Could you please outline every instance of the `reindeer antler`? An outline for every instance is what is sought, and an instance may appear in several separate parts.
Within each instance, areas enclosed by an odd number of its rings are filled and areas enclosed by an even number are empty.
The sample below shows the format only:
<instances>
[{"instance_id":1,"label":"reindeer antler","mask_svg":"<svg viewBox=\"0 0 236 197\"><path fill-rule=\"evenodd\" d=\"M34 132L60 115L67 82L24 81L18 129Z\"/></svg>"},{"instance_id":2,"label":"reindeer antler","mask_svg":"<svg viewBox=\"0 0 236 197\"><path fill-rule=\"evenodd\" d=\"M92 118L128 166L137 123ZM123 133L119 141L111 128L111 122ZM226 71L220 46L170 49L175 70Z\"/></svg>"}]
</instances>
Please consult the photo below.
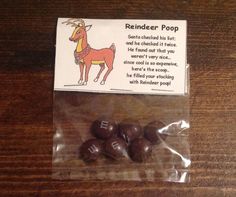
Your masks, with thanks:
<instances>
[{"instance_id":1,"label":"reindeer antler","mask_svg":"<svg viewBox=\"0 0 236 197\"><path fill-rule=\"evenodd\" d=\"M83 20L81 19L71 18L66 21L62 22L62 24L71 25L73 26L71 27L81 26L85 27L85 24ZM78 22L80 23L75 23Z\"/></svg>"},{"instance_id":2,"label":"reindeer antler","mask_svg":"<svg viewBox=\"0 0 236 197\"><path fill-rule=\"evenodd\" d=\"M80 24L84 27L85 27L85 23L81 18L76 20L79 21L79 25Z\"/></svg>"},{"instance_id":3,"label":"reindeer antler","mask_svg":"<svg viewBox=\"0 0 236 197\"><path fill-rule=\"evenodd\" d=\"M79 25L74 22L75 19L73 18L71 18L66 21L62 22L62 24L71 25L72 25L72 27L78 26Z\"/></svg>"}]
</instances>

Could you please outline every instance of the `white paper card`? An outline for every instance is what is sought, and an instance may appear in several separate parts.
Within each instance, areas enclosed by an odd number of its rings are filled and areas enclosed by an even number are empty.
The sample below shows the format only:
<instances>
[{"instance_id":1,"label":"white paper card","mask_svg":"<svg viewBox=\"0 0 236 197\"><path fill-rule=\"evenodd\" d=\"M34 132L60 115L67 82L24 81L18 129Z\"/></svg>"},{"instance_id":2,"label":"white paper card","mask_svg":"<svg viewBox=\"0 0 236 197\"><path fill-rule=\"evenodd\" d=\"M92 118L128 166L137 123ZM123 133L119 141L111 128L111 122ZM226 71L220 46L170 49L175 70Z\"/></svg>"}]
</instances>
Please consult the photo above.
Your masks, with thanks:
<instances>
[{"instance_id":1,"label":"white paper card","mask_svg":"<svg viewBox=\"0 0 236 197\"><path fill-rule=\"evenodd\" d=\"M54 90L111 93L140 94L147 94L184 95L186 88L186 21L182 20L114 20L90 19L75 19L59 18L57 26L56 56L55 75Z\"/></svg>"}]
</instances>

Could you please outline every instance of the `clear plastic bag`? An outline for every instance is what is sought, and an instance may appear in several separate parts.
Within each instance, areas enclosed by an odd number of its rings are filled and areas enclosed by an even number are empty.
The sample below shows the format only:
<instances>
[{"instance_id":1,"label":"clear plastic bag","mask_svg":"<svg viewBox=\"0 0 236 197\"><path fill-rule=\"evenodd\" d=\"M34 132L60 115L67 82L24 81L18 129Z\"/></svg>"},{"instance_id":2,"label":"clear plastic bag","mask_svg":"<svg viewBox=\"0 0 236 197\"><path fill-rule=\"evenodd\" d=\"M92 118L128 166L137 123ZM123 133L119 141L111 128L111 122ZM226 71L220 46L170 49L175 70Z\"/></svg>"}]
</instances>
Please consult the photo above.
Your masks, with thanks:
<instances>
[{"instance_id":1,"label":"clear plastic bag","mask_svg":"<svg viewBox=\"0 0 236 197\"><path fill-rule=\"evenodd\" d=\"M189 87L184 96L145 95L111 94L70 92L54 91L54 110L53 117L55 133L53 143L53 178L58 179L95 180L145 180L150 181L159 180L175 182L185 182L189 181L189 175L188 171L191 163L190 156L190 150L188 141L189 131ZM117 160L110 158L105 154L101 154L97 160L92 162L86 162L81 157L81 148L83 143L88 140L96 138L91 131L91 126L93 122L102 117L120 123L127 119L131 119L140 123L143 130L150 122L157 121L161 121L166 125L161 129L156 130L159 140L158 144L151 144L152 152L147 160L139 162L134 161L130 156L129 147L125 156ZM142 134L139 138L144 138ZM104 144L104 139L100 141ZM159 136L165 136L164 138Z\"/></svg>"}]
</instances>

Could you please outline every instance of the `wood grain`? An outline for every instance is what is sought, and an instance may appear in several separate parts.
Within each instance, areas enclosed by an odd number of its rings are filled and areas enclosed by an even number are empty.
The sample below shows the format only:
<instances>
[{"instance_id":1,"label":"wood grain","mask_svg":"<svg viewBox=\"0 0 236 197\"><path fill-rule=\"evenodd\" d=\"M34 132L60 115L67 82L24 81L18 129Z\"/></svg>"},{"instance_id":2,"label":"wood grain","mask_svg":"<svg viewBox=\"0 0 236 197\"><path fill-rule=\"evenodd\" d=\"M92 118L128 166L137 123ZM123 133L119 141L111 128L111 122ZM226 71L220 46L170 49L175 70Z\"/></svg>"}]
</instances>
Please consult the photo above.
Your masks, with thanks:
<instances>
[{"instance_id":1,"label":"wood grain","mask_svg":"<svg viewBox=\"0 0 236 197\"><path fill-rule=\"evenodd\" d=\"M133 1L129 0L125 1L112 0L108 2L103 0L89 0L85 1L73 0L50 0L46 1L14 0L10 1L2 0L0 4L0 130L0 196L41 196L77 196L81 197L94 196L132 196L136 197L153 196L236 196L236 65L236 47L235 36L236 2L232 0L212 0L208 1L200 0L184 0L179 1L171 0L162 1L146 0ZM188 61L191 65L191 128L190 139L192 164L191 169L191 182L187 184L181 184L157 182L94 182L56 181L51 179L52 138L53 134L52 125L52 105L56 22L58 17L111 18L169 19L188 19Z\"/></svg>"}]
</instances>

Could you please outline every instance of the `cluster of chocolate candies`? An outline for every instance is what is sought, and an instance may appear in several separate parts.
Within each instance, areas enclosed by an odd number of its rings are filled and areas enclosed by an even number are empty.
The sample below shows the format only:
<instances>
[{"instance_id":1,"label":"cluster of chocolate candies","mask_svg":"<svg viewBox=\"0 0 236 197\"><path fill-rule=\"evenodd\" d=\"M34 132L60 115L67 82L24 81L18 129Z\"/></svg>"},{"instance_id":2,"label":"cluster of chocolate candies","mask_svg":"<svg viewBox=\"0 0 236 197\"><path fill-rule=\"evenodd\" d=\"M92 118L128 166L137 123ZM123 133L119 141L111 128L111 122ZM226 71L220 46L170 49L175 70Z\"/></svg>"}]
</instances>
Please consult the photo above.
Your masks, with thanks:
<instances>
[{"instance_id":1,"label":"cluster of chocolate candies","mask_svg":"<svg viewBox=\"0 0 236 197\"><path fill-rule=\"evenodd\" d=\"M81 145L80 150L80 154L82 159L87 162L97 160L99 156L103 154L112 159L118 160L124 157L130 157L133 161L138 162L143 162L147 160L150 156L152 151L152 145L158 144L168 136L160 132L165 126L162 122L158 121L154 121L142 128L138 121L127 120L122 122L118 124L116 122L107 120L97 120L92 123L91 129L91 133L98 139L91 139L86 141Z\"/></svg>"}]
</instances>

